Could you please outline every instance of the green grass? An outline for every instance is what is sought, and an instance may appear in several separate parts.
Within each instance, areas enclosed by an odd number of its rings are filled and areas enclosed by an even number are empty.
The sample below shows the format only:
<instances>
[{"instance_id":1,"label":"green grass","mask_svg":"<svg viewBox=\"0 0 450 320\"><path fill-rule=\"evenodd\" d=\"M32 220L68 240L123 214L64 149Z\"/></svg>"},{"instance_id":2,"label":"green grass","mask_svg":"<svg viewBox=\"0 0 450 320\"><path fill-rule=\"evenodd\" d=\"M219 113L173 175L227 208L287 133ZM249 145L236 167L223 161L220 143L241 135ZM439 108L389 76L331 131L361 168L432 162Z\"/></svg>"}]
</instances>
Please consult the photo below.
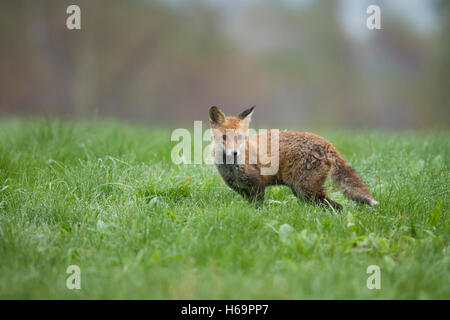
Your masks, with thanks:
<instances>
[{"instance_id":1,"label":"green grass","mask_svg":"<svg viewBox=\"0 0 450 320\"><path fill-rule=\"evenodd\" d=\"M273 187L268 190L264 206L258 208L242 199L224 185L214 167L207 165L174 165L169 158L174 142L170 141L170 130L108 122L70 122L54 120L31 120L10 119L0 121L0 298L61 298L65 299L130 298L165 299L177 298L224 299L355 299L450 298L449 201L449 169L450 137L447 131L390 133L378 131L317 131L332 142L355 168L380 203L380 207L372 208L347 201L337 189L329 188L331 197L345 205L341 213L314 207L298 200L284 187ZM81 290L66 289L67 267L73 264L81 267ZM381 268L381 290L369 290L366 286L368 266L374 264Z\"/></svg>"}]
</instances>

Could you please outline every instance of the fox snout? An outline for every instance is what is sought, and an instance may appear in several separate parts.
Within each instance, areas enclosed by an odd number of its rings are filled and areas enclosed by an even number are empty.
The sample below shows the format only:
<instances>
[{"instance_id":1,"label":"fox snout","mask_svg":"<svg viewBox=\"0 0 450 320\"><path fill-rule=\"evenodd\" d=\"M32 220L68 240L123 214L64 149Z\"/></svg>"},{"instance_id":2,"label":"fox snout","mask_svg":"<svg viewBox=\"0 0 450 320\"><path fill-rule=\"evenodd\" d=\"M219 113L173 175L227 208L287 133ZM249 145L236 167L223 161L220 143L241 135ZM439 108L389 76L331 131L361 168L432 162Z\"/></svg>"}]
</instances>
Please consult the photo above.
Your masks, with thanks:
<instances>
[{"instance_id":1,"label":"fox snout","mask_svg":"<svg viewBox=\"0 0 450 320\"><path fill-rule=\"evenodd\" d=\"M225 160L226 157L226 164L242 164L245 152L245 139L238 139L234 137L227 135L227 139L221 136L214 138L214 147L216 156L222 154Z\"/></svg>"},{"instance_id":2,"label":"fox snout","mask_svg":"<svg viewBox=\"0 0 450 320\"><path fill-rule=\"evenodd\" d=\"M242 150L236 149L229 149L225 148L224 150L225 162L227 164L243 164L243 156L242 158L243 152L240 151Z\"/></svg>"},{"instance_id":3,"label":"fox snout","mask_svg":"<svg viewBox=\"0 0 450 320\"><path fill-rule=\"evenodd\" d=\"M242 143L243 144L239 144L225 143L219 142L219 149L221 149L224 154L225 155L229 157L233 156L236 157L240 156L243 153L245 145Z\"/></svg>"},{"instance_id":4,"label":"fox snout","mask_svg":"<svg viewBox=\"0 0 450 320\"><path fill-rule=\"evenodd\" d=\"M240 155L240 151L238 150L230 150L224 149L227 151L225 152L227 156L232 156L236 157Z\"/></svg>"},{"instance_id":5,"label":"fox snout","mask_svg":"<svg viewBox=\"0 0 450 320\"><path fill-rule=\"evenodd\" d=\"M246 139L245 138L245 134L239 131L227 129L225 133L218 131L214 138L216 146L227 156L239 156L244 153Z\"/></svg>"}]
</instances>

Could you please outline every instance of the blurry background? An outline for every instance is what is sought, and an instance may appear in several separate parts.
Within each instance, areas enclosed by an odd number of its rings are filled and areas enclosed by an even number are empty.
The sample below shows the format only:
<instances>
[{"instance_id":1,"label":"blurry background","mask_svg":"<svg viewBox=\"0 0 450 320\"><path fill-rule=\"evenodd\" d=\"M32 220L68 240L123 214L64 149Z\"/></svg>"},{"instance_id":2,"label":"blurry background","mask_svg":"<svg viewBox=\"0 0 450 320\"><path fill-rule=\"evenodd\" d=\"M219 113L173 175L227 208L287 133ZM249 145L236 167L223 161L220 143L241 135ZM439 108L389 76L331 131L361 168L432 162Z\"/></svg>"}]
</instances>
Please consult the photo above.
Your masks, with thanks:
<instances>
[{"instance_id":1,"label":"blurry background","mask_svg":"<svg viewBox=\"0 0 450 320\"><path fill-rule=\"evenodd\" d=\"M388 1L322 0L246 1L212 0L195 1L105 0L68 1L58 0L1 0L0 8L0 117L11 115L49 115L87 118L95 115L153 124L192 124L194 120L207 120L207 110L212 105L219 105L227 113L236 113L254 104L258 105L256 123L300 128L304 126L367 127L394 129L418 129L438 126L447 128L449 123L450 43L450 0L392 0ZM67 30L66 25L66 9L71 3L81 6L81 30ZM381 7L381 30L366 29L366 9L372 3Z\"/></svg>"}]
</instances>

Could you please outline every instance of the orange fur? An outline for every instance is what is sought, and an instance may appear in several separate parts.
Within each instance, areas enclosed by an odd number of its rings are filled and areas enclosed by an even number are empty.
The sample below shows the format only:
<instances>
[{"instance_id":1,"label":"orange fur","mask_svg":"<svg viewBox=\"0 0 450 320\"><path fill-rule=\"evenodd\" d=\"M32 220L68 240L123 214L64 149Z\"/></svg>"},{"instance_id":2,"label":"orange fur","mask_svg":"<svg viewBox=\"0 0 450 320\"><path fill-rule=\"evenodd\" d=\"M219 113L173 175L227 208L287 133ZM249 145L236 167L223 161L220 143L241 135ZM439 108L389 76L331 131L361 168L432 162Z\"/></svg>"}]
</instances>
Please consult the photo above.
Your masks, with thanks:
<instances>
[{"instance_id":1,"label":"orange fur","mask_svg":"<svg viewBox=\"0 0 450 320\"><path fill-rule=\"evenodd\" d=\"M263 135L257 134L248 138L248 127L254 107L247 110L237 117L226 117L221 110L216 107L210 107L210 123L215 132L213 136L213 146L219 144L224 159L227 152L237 154L241 149L245 149L245 162L241 164L215 164L225 183L231 188L249 200L263 201L265 188L272 185L287 185L295 195L317 204L330 205L337 209L342 209L341 205L328 197L325 189L324 184L329 175L341 189L346 197L358 202L373 205L377 204L376 200L372 197L367 187L361 180L354 170L342 157L333 145L328 141L314 133L293 131L279 131L279 167L277 173L270 175L261 175L261 169L268 166L262 164L258 154L256 156L257 162L253 164L249 162L251 152L258 149L249 147L258 144ZM237 134L228 139L227 130L236 130ZM269 142L274 130L269 130L267 140ZM268 157L273 153L268 143ZM215 158L215 147L211 154Z\"/></svg>"}]
</instances>

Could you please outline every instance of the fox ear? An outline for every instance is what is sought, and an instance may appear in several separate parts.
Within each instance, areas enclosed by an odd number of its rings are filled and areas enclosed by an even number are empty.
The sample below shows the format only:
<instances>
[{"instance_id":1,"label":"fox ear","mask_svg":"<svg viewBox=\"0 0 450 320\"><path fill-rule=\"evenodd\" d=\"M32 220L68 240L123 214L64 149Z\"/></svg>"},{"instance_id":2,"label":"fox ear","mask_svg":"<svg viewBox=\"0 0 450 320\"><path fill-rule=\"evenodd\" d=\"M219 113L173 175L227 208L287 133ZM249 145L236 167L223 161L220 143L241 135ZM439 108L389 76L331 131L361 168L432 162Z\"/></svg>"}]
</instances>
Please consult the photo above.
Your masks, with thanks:
<instances>
[{"instance_id":1,"label":"fox ear","mask_svg":"<svg viewBox=\"0 0 450 320\"><path fill-rule=\"evenodd\" d=\"M216 106L212 106L209 110L209 114L210 120L211 125L222 125L225 121L225 116L223 112Z\"/></svg>"},{"instance_id":2,"label":"fox ear","mask_svg":"<svg viewBox=\"0 0 450 320\"><path fill-rule=\"evenodd\" d=\"M253 106L248 109L247 109L238 115L238 118L242 120L240 121L248 127L249 123L250 123L253 112L256 106Z\"/></svg>"}]
</instances>

